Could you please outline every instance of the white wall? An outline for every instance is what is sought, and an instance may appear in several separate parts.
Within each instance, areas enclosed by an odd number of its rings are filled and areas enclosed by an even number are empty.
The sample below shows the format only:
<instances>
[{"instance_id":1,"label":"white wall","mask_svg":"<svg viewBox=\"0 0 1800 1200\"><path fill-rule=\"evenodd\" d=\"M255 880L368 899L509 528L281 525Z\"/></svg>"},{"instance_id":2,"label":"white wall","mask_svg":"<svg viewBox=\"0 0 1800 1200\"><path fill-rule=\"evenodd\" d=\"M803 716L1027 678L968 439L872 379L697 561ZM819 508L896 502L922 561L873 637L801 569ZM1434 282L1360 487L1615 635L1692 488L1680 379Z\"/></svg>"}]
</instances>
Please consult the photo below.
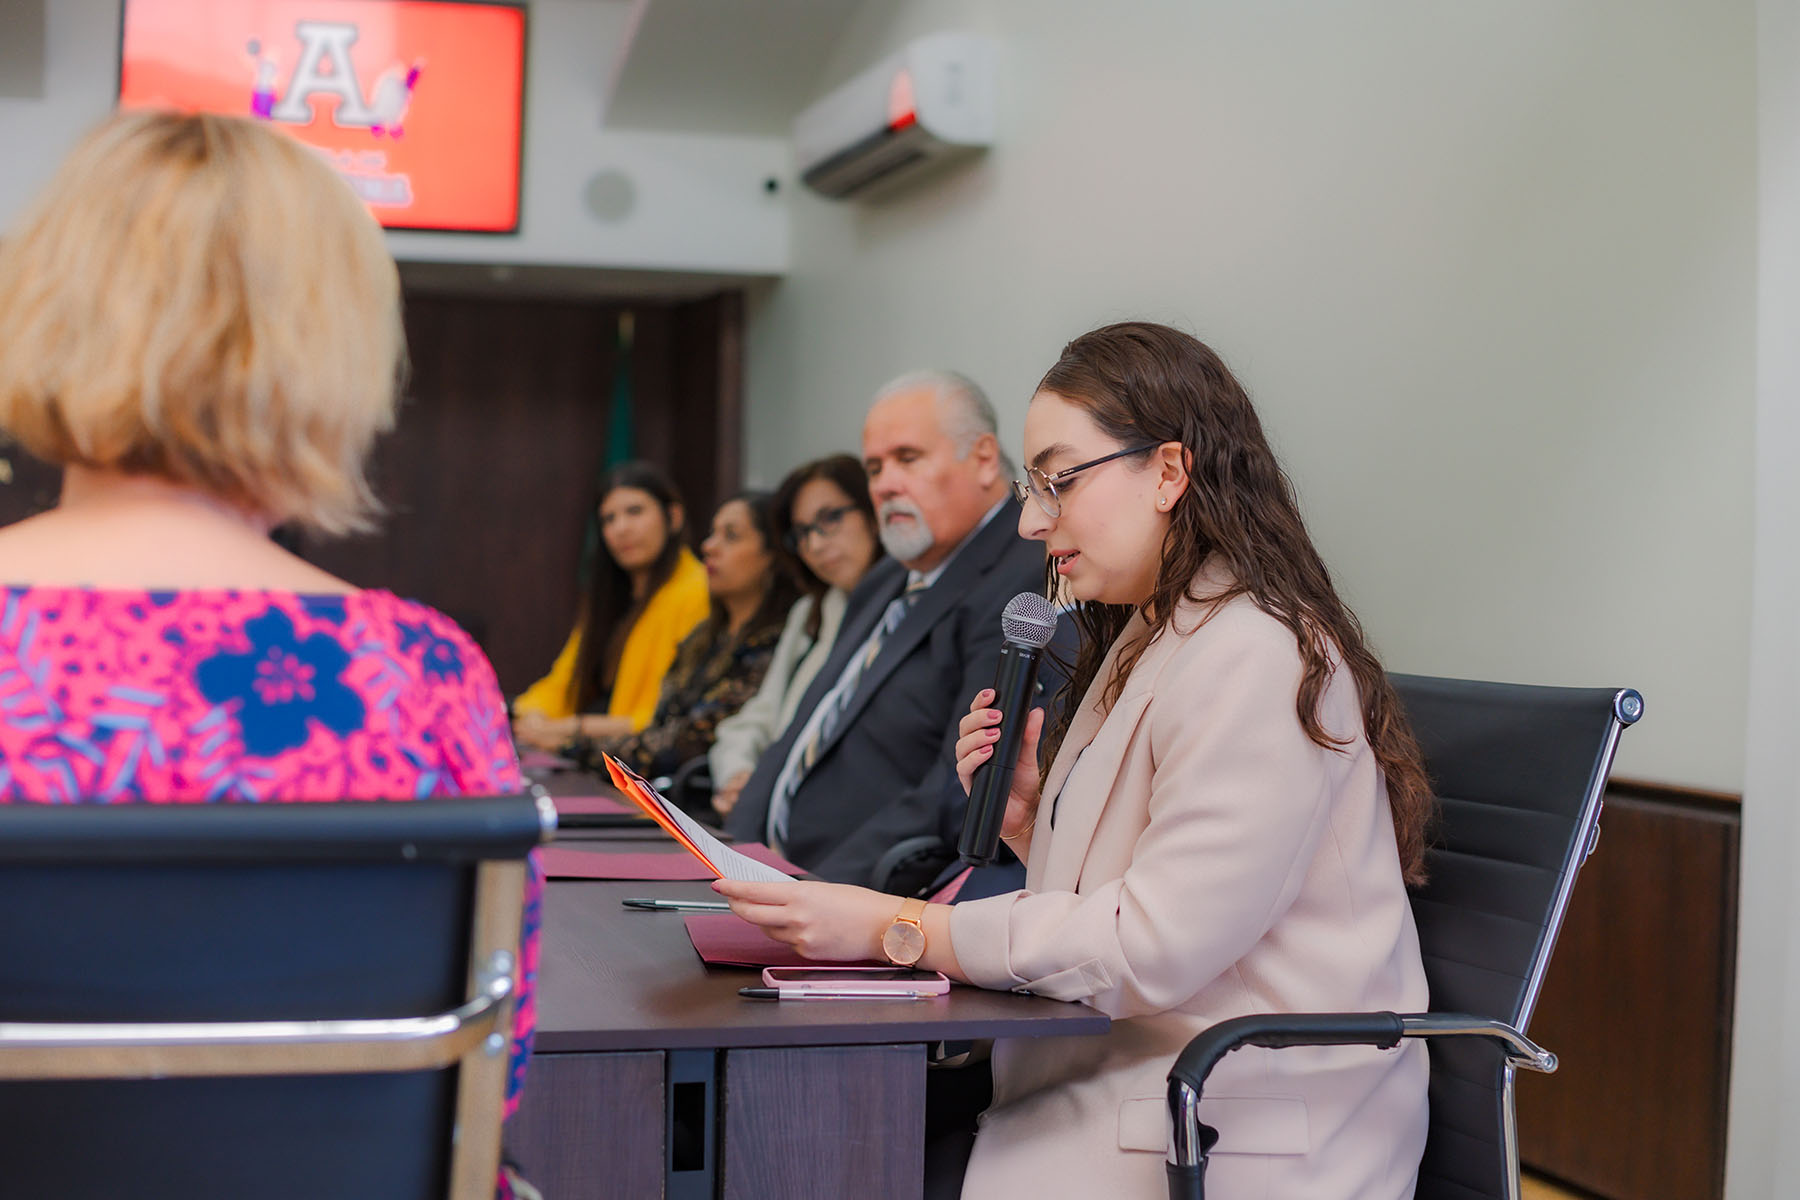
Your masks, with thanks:
<instances>
[{"instance_id":1,"label":"white wall","mask_svg":"<svg viewBox=\"0 0 1800 1200\"><path fill-rule=\"evenodd\" d=\"M44 34L43 94L41 98L0 98L0 232L5 229L39 189L75 139L110 112L115 95L118 64L119 6L115 0L57 0L47 5Z\"/></svg>"},{"instance_id":2,"label":"white wall","mask_svg":"<svg viewBox=\"0 0 1800 1200\"><path fill-rule=\"evenodd\" d=\"M1727 1200L1800 1196L1800 956L1800 887L1794 864L1800 861L1800 823L1794 810L1800 790L1800 758L1793 749L1800 715L1800 474L1800 271L1800 0L1760 0L1758 42L1760 177L1756 504L1748 746L1742 840L1739 944L1727 1179Z\"/></svg>"},{"instance_id":3,"label":"white wall","mask_svg":"<svg viewBox=\"0 0 1800 1200\"><path fill-rule=\"evenodd\" d=\"M1000 142L981 163L880 206L795 200L791 273L751 306L748 473L767 483L804 456L855 445L865 397L888 375L927 362L968 370L993 393L1014 448L1032 385L1070 336L1109 319L1147 317L1177 323L1216 345L1247 380L1302 495L1315 536L1390 667L1430 673L1641 688L1650 715L1623 743L1621 774L1730 790L1741 787L1749 596L1755 285L1755 33L1752 1L1372 0L1330 6L1293 1L914 0L867 8L826 74L841 78L919 33L956 28L995 33L1004 48Z\"/></svg>"},{"instance_id":4,"label":"white wall","mask_svg":"<svg viewBox=\"0 0 1800 1200\"><path fill-rule=\"evenodd\" d=\"M628 4L598 0L535 0L530 7L524 173L520 233L512 237L391 233L388 239L396 257L410 260L556 265L772 275L786 267L788 228L784 199L763 191L764 179L786 171L787 147L782 139L605 133L601 127L602 100L625 26ZM49 6L45 94L38 100L0 99L0 231L6 227L44 182L73 141L110 111L116 95L119 0L55 0ZM635 184L636 204L628 217L615 223L595 219L583 205L583 190L594 173L605 168L623 170Z\"/></svg>"}]
</instances>

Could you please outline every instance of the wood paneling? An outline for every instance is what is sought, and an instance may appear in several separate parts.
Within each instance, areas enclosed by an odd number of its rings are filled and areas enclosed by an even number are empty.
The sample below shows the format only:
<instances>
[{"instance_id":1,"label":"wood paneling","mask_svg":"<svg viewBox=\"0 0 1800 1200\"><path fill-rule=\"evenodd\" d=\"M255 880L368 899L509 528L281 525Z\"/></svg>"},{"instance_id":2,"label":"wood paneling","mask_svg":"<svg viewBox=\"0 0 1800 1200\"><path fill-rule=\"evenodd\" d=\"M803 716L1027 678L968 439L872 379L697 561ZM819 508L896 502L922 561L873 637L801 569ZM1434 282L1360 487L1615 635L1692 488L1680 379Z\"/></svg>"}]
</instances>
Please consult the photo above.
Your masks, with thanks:
<instances>
[{"instance_id":1,"label":"wood paneling","mask_svg":"<svg viewBox=\"0 0 1800 1200\"><path fill-rule=\"evenodd\" d=\"M1598 844L1579 880L1529 1033L1562 1061L1556 1075L1521 1074L1517 1086L1522 1161L1609 1200L1701 1200L1722 1195L1737 913L1739 818L1733 806L1643 798L1644 788L1628 785L1638 796L1609 791Z\"/></svg>"},{"instance_id":2,"label":"wood paneling","mask_svg":"<svg viewBox=\"0 0 1800 1200\"><path fill-rule=\"evenodd\" d=\"M925 1086L925 1057L922 1045L733 1050L727 1054L724 1105L723 1197L727 1200L765 1200L772 1197L875 1197L917 1200L922 1195Z\"/></svg>"},{"instance_id":3,"label":"wood paneling","mask_svg":"<svg viewBox=\"0 0 1800 1200\"><path fill-rule=\"evenodd\" d=\"M28 455L14 443L0 436L0 527L47 510L56 504L61 484L61 472ZM0 585L9 581L0 577Z\"/></svg>"},{"instance_id":4,"label":"wood paneling","mask_svg":"<svg viewBox=\"0 0 1800 1200\"><path fill-rule=\"evenodd\" d=\"M439 608L464 625L484 645L507 695L515 694L545 672L571 629L579 602L578 561L606 447L621 312L633 313L635 337L630 360L635 432L633 455L668 467L689 506L687 541L699 544L718 498L739 486L741 449L741 295L728 293L695 301L634 303L409 294L405 313L412 372L396 428L375 449L370 473L388 512L376 533L344 540L300 539L300 552L324 568L360 586L384 588ZM54 504L61 474L0 444L0 526Z\"/></svg>"},{"instance_id":5,"label":"wood paneling","mask_svg":"<svg viewBox=\"0 0 1800 1200\"><path fill-rule=\"evenodd\" d=\"M519 1109L505 1127L506 1155L547 1198L661 1197L664 1175L664 1055L655 1051L594 1054L537 1054L531 1059Z\"/></svg>"},{"instance_id":6,"label":"wood paneling","mask_svg":"<svg viewBox=\"0 0 1800 1200\"><path fill-rule=\"evenodd\" d=\"M614 383L620 304L412 295L406 303L412 377L397 429L377 449L372 473L390 514L377 534L338 542L306 541L306 556L357 584L386 588L438 607L462 623L482 642L508 695L518 692L545 671L573 625L579 598L577 567L598 471L606 457L607 414ZM739 444L720 441L717 396L739 385L718 379L717 370L737 363L698 354L689 310L737 311L718 298L684 305L633 304L635 335L631 363L636 455L669 467L690 502L689 542L703 532L721 486L712 466L722 458L737 461Z\"/></svg>"},{"instance_id":7,"label":"wood paneling","mask_svg":"<svg viewBox=\"0 0 1800 1200\"><path fill-rule=\"evenodd\" d=\"M738 489L741 474L742 296L734 292L678 306L672 316L675 417L678 429L710 427L715 431L710 457L701 445L689 446L676 460L677 478L684 491L713 486L720 497Z\"/></svg>"}]
</instances>

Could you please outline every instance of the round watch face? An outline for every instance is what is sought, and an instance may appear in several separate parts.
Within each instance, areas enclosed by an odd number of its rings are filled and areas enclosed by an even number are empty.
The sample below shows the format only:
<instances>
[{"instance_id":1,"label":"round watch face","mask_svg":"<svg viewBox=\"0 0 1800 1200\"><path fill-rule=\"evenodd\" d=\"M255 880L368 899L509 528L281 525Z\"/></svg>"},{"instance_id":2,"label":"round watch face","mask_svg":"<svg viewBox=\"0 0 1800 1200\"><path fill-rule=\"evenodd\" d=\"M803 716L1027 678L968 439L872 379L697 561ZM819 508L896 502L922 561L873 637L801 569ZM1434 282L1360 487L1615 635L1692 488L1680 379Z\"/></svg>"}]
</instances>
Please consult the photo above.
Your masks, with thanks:
<instances>
[{"instance_id":1,"label":"round watch face","mask_svg":"<svg viewBox=\"0 0 1800 1200\"><path fill-rule=\"evenodd\" d=\"M890 961L898 965L907 966L915 963L922 957L925 947L924 932L916 925L908 922L896 921L887 928L882 937L883 952Z\"/></svg>"}]
</instances>

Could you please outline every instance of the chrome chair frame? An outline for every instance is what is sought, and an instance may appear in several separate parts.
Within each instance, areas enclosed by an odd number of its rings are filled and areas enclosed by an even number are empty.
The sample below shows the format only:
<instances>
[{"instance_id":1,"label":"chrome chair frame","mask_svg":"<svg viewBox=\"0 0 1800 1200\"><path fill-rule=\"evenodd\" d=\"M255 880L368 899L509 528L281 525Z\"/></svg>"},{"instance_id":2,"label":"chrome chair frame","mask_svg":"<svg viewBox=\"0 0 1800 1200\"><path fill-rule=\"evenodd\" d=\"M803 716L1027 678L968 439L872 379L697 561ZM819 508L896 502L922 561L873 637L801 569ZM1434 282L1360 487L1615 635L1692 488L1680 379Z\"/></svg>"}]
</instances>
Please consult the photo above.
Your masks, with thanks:
<instances>
[{"instance_id":1,"label":"chrome chair frame","mask_svg":"<svg viewBox=\"0 0 1800 1200\"><path fill-rule=\"evenodd\" d=\"M1178 1058L1168 1077L1168 1098L1172 1125L1167 1166L1170 1200L1203 1200L1206 1163L1220 1135L1201 1121L1199 1110L1204 1082L1212 1067L1230 1051L1245 1046L1272 1048L1312 1045L1365 1045L1389 1050L1403 1038L1483 1040L1502 1051L1501 1140L1506 1161L1505 1200L1522 1200L1513 1086L1517 1069L1553 1073L1558 1059L1525 1035L1582 863L1595 850L1605 789L1622 730L1642 717L1643 699L1634 689L1619 689L1612 695L1612 721L1597 754L1579 807L1575 835L1560 870L1541 939L1526 973L1521 1005L1511 1020L1470 1013L1364 1013L1256 1014L1219 1023L1195 1037Z\"/></svg>"}]
</instances>

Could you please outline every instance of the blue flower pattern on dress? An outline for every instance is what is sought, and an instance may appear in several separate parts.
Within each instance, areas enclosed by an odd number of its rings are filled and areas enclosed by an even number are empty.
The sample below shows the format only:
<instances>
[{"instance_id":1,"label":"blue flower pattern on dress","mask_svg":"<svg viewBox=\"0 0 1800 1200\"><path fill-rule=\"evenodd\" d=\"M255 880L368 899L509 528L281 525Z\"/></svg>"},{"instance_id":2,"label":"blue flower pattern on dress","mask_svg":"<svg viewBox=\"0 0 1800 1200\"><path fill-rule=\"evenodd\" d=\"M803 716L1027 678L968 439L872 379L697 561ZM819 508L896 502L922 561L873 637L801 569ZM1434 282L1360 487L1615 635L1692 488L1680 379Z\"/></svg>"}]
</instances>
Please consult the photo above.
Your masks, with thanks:
<instances>
[{"instance_id":1,"label":"blue flower pattern on dress","mask_svg":"<svg viewBox=\"0 0 1800 1200\"><path fill-rule=\"evenodd\" d=\"M342 681L351 658L336 640L321 633L299 638L290 617L279 608L271 606L264 615L245 622L242 628L251 648L245 653L222 651L199 663L195 676L200 691L212 704L234 706L246 755L266 759L303 746L310 736L309 722L316 721L342 738L362 727L367 715L362 698Z\"/></svg>"},{"instance_id":2,"label":"blue flower pattern on dress","mask_svg":"<svg viewBox=\"0 0 1800 1200\"><path fill-rule=\"evenodd\" d=\"M294 802L343 799L381 800L514 791L521 785L501 695L487 660L448 619L424 607L379 591L329 597L228 589L191 592L0 586L0 803L117 803ZM515 1106L533 1029L542 871L533 859L528 874L508 1104Z\"/></svg>"},{"instance_id":3,"label":"blue flower pattern on dress","mask_svg":"<svg viewBox=\"0 0 1800 1200\"><path fill-rule=\"evenodd\" d=\"M461 649L452 641L438 635L426 624L397 621L396 628L400 635L400 651L409 652L416 647L420 650L423 670L428 675L440 680L452 678L460 680L463 676L463 659Z\"/></svg>"}]
</instances>

